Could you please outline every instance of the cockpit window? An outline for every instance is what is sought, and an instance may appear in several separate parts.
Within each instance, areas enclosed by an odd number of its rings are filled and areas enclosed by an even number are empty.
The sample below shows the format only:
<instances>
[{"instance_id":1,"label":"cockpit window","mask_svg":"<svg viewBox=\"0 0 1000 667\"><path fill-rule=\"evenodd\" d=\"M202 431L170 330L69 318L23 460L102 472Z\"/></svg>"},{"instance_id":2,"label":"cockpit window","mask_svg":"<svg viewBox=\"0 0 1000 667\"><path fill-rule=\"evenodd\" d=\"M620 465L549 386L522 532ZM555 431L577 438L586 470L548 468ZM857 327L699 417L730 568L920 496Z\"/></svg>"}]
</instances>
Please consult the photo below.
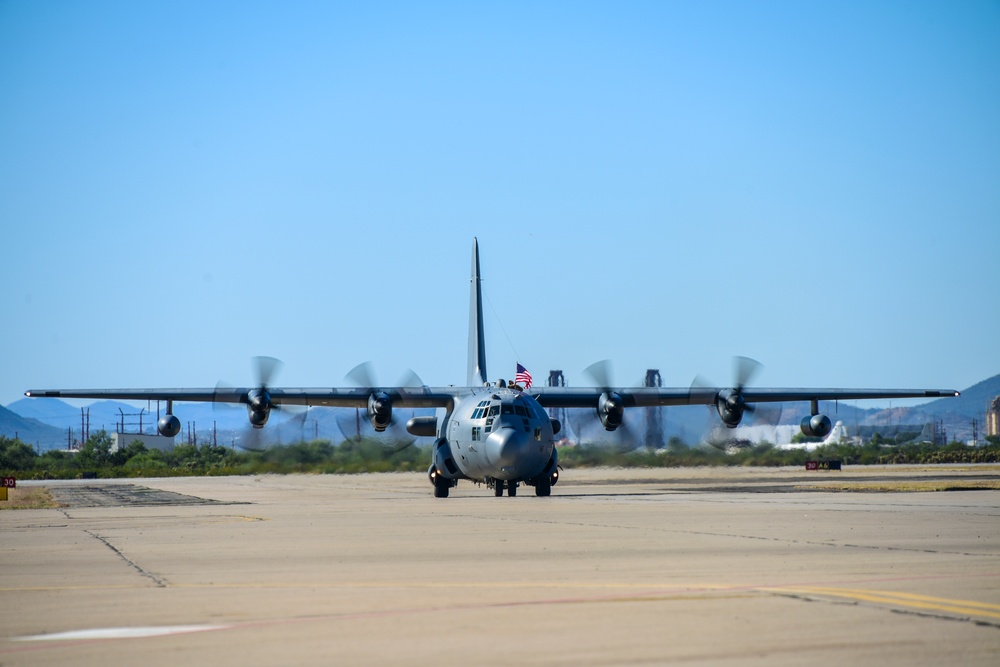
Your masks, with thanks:
<instances>
[{"instance_id":1,"label":"cockpit window","mask_svg":"<svg viewBox=\"0 0 1000 667\"><path fill-rule=\"evenodd\" d=\"M489 412L489 416L496 416L500 414L500 409L499 405L490 405Z\"/></svg>"},{"instance_id":2,"label":"cockpit window","mask_svg":"<svg viewBox=\"0 0 1000 667\"><path fill-rule=\"evenodd\" d=\"M506 404L502 404L502 414L513 414L513 405L509 403L504 403Z\"/></svg>"},{"instance_id":3,"label":"cockpit window","mask_svg":"<svg viewBox=\"0 0 1000 667\"><path fill-rule=\"evenodd\" d=\"M525 410L523 406L519 404L515 404L514 407L515 414L521 416L526 416Z\"/></svg>"}]
</instances>

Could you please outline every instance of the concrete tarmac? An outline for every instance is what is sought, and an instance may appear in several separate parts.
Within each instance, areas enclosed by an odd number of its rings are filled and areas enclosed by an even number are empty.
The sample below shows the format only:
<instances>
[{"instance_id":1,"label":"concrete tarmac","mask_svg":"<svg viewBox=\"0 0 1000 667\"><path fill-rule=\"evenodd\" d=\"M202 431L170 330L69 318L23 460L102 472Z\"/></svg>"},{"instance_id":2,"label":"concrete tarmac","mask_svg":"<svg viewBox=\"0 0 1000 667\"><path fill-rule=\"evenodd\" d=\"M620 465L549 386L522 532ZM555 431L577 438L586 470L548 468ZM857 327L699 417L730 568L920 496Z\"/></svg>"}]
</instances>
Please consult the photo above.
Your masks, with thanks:
<instances>
[{"instance_id":1,"label":"concrete tarmac","mask_svg":"<svg viewBox=\"0 0 1000 667\"><path fill-rule=\"evenodd\" d=\"M999 480L1000 467L850 468L840 473L777 469L566 470L550 498L535 498L526 487L517 498L495 498L490 490L463 482L448 499L435 499L425 474L228 477L43 483L71 501L64 509L0 511L0 665L269 665L502 664L507 665L790 664L1000 665L1000 490L888 493L817 490L824 483L914 479Z\"/></svg>"}]
</instances>

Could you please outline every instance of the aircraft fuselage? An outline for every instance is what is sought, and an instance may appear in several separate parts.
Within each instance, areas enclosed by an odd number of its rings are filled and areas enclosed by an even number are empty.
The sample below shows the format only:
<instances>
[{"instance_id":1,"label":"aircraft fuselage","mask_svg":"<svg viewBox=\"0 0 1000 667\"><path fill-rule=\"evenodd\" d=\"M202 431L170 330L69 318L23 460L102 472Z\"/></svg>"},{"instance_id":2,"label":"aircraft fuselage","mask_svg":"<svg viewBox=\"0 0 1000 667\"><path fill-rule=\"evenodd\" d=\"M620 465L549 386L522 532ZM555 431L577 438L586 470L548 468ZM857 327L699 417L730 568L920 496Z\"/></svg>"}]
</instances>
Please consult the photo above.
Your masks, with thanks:
<instances>
[{"instance_id":1,"label":"aircraft fuselage","mask_svg":"<svg viewBox=\"0 0 1000 667\"><path fill-rule=\"evenodd\" d=\"M501 387L484 387L460 396L451 411L443 417L444 428L435 444L435 472L450 480L467 479L492 485L497 483L537 485L540 480L544 488L554 481L553 474L556 470L555 429L550 418L534 397L515 388Z\"/></svg>"}]
</instances>

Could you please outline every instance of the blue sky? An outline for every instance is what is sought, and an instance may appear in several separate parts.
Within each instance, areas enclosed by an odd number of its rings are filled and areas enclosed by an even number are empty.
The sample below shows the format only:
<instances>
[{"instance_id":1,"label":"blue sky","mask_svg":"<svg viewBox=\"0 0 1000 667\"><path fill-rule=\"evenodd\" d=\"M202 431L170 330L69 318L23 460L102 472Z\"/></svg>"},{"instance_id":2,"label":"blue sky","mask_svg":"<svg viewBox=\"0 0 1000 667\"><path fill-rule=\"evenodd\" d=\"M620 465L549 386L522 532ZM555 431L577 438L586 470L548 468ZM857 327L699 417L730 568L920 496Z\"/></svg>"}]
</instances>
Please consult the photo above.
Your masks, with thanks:
<instances>
[{"instance_id":1,"label":"blue sky","mask_svg":"<svg viewBox=\"0 0 1000 667\"><path fill-rule=\"evenodd\" d=\"M638 383L646 368L659 368L668 386L687 386L697 373L724 384L736 353L762 361L759 385L963 388L1000 372L1000 263L1000 5L994 2L670 2L414 3L256 2L41 2L0 1L0 260L4 322L0 330L0 404L10 404L29 388L213 386L251 381L250 357L263 354L284 359L281 386L339 386L355 364L370 359L385 384L412 368L432 386L465 382L471 237L481 240L490 376L512 376L517 357L539 378L560 367L571 383L584 383L580 370L598 359L613 359L618 384Z\"/></svg>"}]
</instances>

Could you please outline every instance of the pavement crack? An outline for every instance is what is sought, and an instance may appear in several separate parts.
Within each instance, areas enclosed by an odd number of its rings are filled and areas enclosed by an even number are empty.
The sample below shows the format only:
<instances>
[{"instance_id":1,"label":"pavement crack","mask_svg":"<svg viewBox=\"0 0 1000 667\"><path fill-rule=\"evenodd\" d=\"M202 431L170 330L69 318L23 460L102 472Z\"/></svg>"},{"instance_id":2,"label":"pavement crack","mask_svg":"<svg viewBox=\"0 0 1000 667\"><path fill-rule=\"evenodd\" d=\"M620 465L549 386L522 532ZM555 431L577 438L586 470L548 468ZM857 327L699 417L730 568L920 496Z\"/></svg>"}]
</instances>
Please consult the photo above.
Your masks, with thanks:
<instances>
[{"instance_id":1,"label":"pavement crack","mask_svg":"<svg viewBox=\"0 0 1000 667\"><path fill-rule=\"evenodd\" d=\"M146 570L127 556L107 539L103 536L90 530L83 531L100 541L112 551L127 564L142 576L149 579L155 583L157 587L165 588L170 585L166 580L159 576Z\"/></svg>"}]
</instances>

